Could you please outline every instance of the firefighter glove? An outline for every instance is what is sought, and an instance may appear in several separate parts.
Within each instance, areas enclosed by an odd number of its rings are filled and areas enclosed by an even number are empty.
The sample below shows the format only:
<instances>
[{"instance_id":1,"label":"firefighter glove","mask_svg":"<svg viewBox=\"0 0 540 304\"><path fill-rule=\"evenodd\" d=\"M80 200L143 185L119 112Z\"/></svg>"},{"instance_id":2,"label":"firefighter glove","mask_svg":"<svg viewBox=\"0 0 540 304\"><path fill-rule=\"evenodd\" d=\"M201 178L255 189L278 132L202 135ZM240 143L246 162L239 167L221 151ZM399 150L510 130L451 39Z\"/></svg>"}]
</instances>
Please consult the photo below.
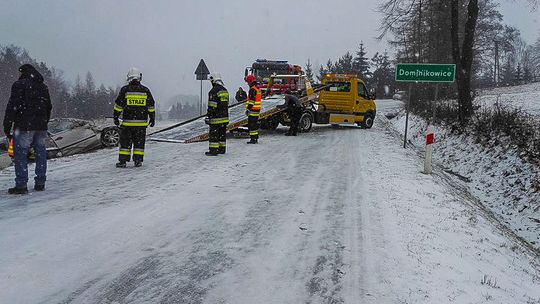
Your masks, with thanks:
<instances>
[{"instance_id":1,"label":"firefighter glove","mask_svg":"<svg viewBox=\"0 0 540 304\"><path fill-rule=\"evenodd\" d=\"M208 122L210 122L209 118L205 118L204 123L205 121L205 124L209 125L210 123Z\"/></svg>"},{"instance_id":2,"label":"firefighter glove","mask_svg":"<svg viewBox=\"0 0 540 304\"><path fill-rule=\"evenodd\" d=\"M246 116L249 116L249 110L246 110L245 113Z\"/></svg>"},{"instance_id":3,"label":"firefighter glove","mask_svg":"<svg viewBox=\"0 0 540 304\"><path fill-rule=\"evenodd\" d=\"M120 124L119 118L117 117L115 117L114 120L114 124L117 126L121 125Z\"/></svg>"},{"instance_id":4,"label":"firefighter glove","mask_svg":"<svg viewBox=\"0 0 540 304\"><path fill-rule=\"evenodd\" d=\"M154 127L155 125L155 119L150 119L149 124L150 127Z\"/></svg>"}]
</instances>

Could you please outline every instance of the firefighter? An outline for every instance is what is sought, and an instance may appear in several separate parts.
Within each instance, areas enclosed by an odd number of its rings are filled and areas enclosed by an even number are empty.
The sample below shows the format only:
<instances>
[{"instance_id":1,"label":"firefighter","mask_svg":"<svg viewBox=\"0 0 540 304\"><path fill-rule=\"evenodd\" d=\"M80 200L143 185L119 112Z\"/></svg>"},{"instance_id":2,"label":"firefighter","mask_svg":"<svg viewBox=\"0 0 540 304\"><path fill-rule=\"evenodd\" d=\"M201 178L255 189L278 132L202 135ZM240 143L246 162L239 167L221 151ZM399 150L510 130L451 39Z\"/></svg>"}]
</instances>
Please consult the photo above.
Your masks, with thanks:
<instances>
[{"instance_id":1,"label":"firefighter","mask_svg":"<svg viewBox=\"0 0 540 304\"><path fill-rule=\"evenodd\" d=\"M293 95L288 90L285 96L285 104L277 106L280 108L286 108L288 115L290 119L290 127L287 133L284 134L287 136L297 136L298 128L303 111L304 108L302 104L299 100L297 96Z\"/></svg>"},{"instance_id":2,"label":"firefighter","mask_svg":"<svg viewBox=\"0 0 540 304\"><path fill-rule=\"evenodd\" d=\"M114 121L115 125L120 126L120 138L119 161L115 166L119 168L126 168L126 162L130 162L132 152L133 154L134 167L138 167L142 166L144 154L146 131L147 126L153 127L155 124L155 102L149 89L141 84L142 74L137 68L131 68L127 74L127 85L122 87L115 102L114 111ZM122 123L118 120L122 114Z\"/></svg>"},{"instance_id":3,"label":"firefighter","mask_svg":"<svg viewBox=\"0 0 540 304\"><path fill-rule=\"evenodd\" d=\"M207 117L206 121L209 126L209 151L205 153L208 156L215 156L219 154L225 154L226 150L226 129L229 121L228 114L229 95L219 74L212 74L209 78L213 88L208 92L209 97L208 102Z\"/></svg>"},{"instance_id":4,"label":"firefighter","mask_svg":"<svg viewBox=\"0 0 540 304\"><path fill-rule=\"evenodd\" d=\"M261 104L262 96L261 91L257 83L255 75L249 74L244 79L250 87L246 103L246 114L248 117L248 127L250 138L249 144L257 144L259 135L258 136L258 131L259 127L258 124L258 120L261 109Z\"/></svg>"}]
</instances>

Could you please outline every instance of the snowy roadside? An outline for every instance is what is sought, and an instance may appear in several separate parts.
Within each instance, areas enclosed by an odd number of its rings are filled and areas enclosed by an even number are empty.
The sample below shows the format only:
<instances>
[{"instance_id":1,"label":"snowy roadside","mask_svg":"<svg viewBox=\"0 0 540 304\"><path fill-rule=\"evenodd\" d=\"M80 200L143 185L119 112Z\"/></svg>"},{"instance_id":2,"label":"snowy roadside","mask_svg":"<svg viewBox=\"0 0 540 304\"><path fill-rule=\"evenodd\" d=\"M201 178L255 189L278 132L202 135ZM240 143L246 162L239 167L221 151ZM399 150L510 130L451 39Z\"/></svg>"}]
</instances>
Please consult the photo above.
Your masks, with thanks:
<instances>
[{"instance_id":1,"label":"snowy roadside","mask_svg":"<svg viewBox=\"0 0 540 304\"><path fill-rule=\"evenodd\" d=\"M433 161L447 172L454 175L457 182L464 184L471 193L500 220L518 235L533 245L536 249L540 249L540 187L540 168L522 160L517 151L503 142L494 148L488 148L477 143L470 137L464 134L457 135L442 127L436 127ZM427 128L427 122L414 115L410 115L408 139L420 152L425 148L425 136ZM398 116L390 121L393 126L400 134L404 134L405 124L405 117L403 111Z\"/></svg>"},{"instance_id":2,"label":"snowy roadside","mask_svg":"<svg viewBox=\"0 0 540 304\"><path fill-rule=\"evenodd\" d=\"M497 228L463 196L436 176L420 174L422 163L413 151L404 149L391 131L378 120L372 130L346 127L315 126L311 132L294 138L283 136L283 127L274 133L263 132L260 145L247 146L244 139L228 140L228 155L215 158L204 157L207 143L186 144L148 143L146 164L140 169L117 170L113 166L118 151L111 149L51 161L47 191L16 198L0 195L0 299L7 303L287 303L524 303L540 303L540 259ZM12 184L12 168L0 171L0 189ZM378 103L379 109L390 108Z\"/></svg>"}]
</instances>

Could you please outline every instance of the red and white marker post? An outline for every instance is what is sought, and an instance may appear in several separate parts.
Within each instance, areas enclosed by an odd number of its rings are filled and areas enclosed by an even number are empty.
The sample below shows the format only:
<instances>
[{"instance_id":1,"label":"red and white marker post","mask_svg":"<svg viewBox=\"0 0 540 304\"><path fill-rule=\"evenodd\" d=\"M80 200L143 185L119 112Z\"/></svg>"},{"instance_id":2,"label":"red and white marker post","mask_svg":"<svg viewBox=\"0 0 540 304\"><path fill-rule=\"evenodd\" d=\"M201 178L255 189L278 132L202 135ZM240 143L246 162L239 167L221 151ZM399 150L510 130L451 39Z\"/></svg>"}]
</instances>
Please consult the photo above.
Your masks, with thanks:
<instances>
[{"instance_id":1,"label":"red and white marker post","mask_svg":"<svg viewBox=\"0 0 540 304\"><path fill-rule=\"evenodd\" d=\"M434 138L434 130L433 126L429 126L427 130L426 141L426 149L424 168L424 173L427 174L431 174L432 172L432 158Z\"/></svg>"}]
</instances>

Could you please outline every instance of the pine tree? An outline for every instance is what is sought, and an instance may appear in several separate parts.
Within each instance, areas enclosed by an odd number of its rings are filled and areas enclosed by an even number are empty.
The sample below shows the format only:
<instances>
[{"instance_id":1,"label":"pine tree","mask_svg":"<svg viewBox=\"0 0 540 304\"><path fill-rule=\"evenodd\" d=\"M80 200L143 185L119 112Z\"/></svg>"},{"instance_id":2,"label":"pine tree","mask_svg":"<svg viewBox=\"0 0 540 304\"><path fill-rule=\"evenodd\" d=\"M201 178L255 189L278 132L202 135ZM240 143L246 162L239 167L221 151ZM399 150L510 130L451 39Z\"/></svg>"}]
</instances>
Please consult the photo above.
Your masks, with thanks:
<instances>
[{"instance_id":1,"label":"pine tree","mask_svg":"<svg viewBox=\"0 0 540 304\"><path fill-rule=\"evenodd\" d=\"M327 64L326 62L326 67L325 69L326 73L335 73L336 71L335 64L330 60L332 59L328 59Z\"/></svg>"},{"instance_id":2,"label":"pine tree","mask_svg":"<svg viewBox=\"0 0 540 304\"><path fill-rule=\"evenodd\" d=\"M338 60L335 65L335 72L338 73L344 73L342 74L351 73L355 73L355 71L353 67L353 58L352 53L348 52L340 58Z\"/></svg>"},{"instance_id":3,"label":"pine tree","mask_svg":"<svg viewBox=\"0 0 540 304\"><path fill-rule=\"evenodd\" d=\"M308 59L308 60L305 67L305 73L308 80L312 83L314 82L313 75L312 65L310 61L310 59Z\"/></svg>"},{"instance_id":4,"label":"pine tree","mask_svg":"<svg viewBox=\"0 0 540 304\"><path fill-rule=\"evenodd\" d=\"M369 69L370 65L369 64L368 58L366 56L367 53L364 48L363 42L361 42L358 50L356 53L356 57L354 57L352 65L352 68L355 74L361 79L367 82L371 76L371 73Z\"/></svg>"},{"instance_id":5,"label":"pine tree","mask_svg":"<svg viewBox=\"0 0 540 304\"><path fill-rule=\"evenodd\" d=\"M319 73L317 77L317 78L320 84L321 81L322 83L322 78L323 80L325 73L326 75L326 72L323 66L321 64L319 68Z\"/></svg>"},{"instance_id":6,"label":"pine tree","mask_svg":"<svg viewBox=\"0 0 540 304\"><path fill-rule=\"evenodd\" d=\"M376 90L376 95L380 98L388 98L394 90L395 85L394 70L386 51L382 54L376 53L371 60L373 69L374 69L370 83L370 85Z\"/></svg>"}]
</instances>

